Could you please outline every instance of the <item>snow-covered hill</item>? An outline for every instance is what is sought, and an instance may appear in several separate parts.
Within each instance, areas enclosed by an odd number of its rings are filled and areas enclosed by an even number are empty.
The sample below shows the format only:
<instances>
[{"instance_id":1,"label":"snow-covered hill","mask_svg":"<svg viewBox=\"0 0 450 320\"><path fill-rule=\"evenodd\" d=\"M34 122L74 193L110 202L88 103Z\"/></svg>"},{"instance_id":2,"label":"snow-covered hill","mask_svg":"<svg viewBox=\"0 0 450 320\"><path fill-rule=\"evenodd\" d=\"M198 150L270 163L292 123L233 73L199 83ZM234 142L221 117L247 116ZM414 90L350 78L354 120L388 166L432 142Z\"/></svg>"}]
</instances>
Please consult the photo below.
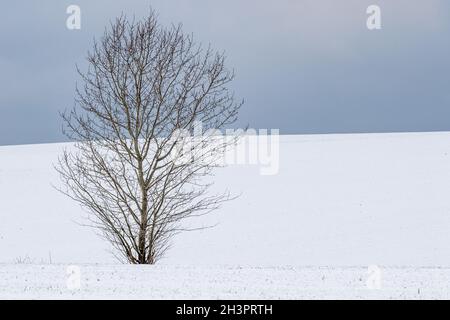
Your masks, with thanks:
<instances>
[{"instance_id":1,"label":"snow-covered hill","mask_svg":"<svg viewBox=\"0 0 450 320\"><path fill-rule=\"evenodd\" d=\"M232 166L218 171L216 189L227 188L236 194L241 193L239 198L224 205L218 212L190 222L199 225L219 224L213 228L201 231L179 234L162 264L203 265L241 265L258 266L283 265L306 266L365 266L373 264L384 266L450 266L450 133L402 133L389 134L302 135L281 137L279 174L271 176L260 175L257 166ZM64 144L0 146L0 263L14 263L24 259L38 263L101 263L114 263L116 259L108 252L109 246L90 229L82 226L84 214L76 203L62 195L51 186L59 182L53 166Z\"/></svg>"}]
</instances>

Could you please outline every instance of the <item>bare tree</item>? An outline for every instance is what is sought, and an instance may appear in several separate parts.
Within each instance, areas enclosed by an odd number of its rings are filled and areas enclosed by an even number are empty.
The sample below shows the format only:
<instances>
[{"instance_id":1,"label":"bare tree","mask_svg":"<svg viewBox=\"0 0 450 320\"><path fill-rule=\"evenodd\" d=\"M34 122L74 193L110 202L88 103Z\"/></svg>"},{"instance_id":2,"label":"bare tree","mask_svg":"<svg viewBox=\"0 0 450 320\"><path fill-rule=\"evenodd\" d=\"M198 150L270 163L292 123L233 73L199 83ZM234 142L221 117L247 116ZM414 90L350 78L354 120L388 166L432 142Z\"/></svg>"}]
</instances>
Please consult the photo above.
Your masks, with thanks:
<instances>
[{"instance_id":1,"label":"bare tree","mask_svg":"<svg viewBox=\"0 0 450 320\"><path fill-rule=\"evenodd\" d=\"M236 102L227 85L234 79L234 73L226 68L224 54L215 52L210 47L206 48L195 42L192 36L184 34L180 26L163 27L158 22L154 11L146 19L137 21L123 16L115 20L88 54L89 69L85 72L78 71L84 83L83 87L77 87L74 108L62 114L65 124L64 133L75 142L73 147L65 150L56 167L64 184L60 190L81 204L89 213L89 224L99 229L101 233L129 263L142 264L154 264L168 249L172 236L178 232L186 229L181 222L185 218L206 214L230 198L228 193L210 195L211 177L214 168L221 164L216 159L223 155L228 144L234 142L226 139L215 139L213 134L205 134L199 137L191 137L196 123L201 123L203 130L222 129L234 122L242 102Z\"/></svg>"}]
</instances>

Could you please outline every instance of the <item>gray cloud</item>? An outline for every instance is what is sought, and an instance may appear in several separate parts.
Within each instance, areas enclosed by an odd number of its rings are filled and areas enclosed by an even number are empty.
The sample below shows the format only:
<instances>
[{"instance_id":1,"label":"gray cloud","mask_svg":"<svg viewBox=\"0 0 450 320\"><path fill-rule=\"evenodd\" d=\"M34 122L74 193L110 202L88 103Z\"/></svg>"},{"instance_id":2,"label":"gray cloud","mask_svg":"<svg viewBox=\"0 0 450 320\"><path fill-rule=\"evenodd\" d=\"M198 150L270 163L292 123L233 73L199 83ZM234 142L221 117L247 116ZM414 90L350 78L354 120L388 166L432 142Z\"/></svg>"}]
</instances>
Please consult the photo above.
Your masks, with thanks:
<instances>
[{"instance_id":1,"label":"gray cloud","mask_svg":"<svg viewBox=\"0 0 450 320\"><path fill-rule=\"evenodd\" d=\"M278 128L284 133L366 132L450 130L450 3L445 0L409 0L385 1L347 0L287 0L275 1L247 0L213 1L207 0L131 1L45 0L33 2L18 0L2 5L0 24L0 144L32 143L62 141L58 112L72 105L76 79L75 64L84 65L84 59L94 37L100 37L109 20L123 12L139 17L146 13L150 5L158 12L163 23L182 22L186 31L194 34L197 39L227 52L229 65L235 68L238 77L233 85L237 95L245 98L246 103L242 111L239 125L248 124L253 127ZM369 32L365 26L367 5L377 3L382 9L383 30ZM82 10L82 30L70 31L65 28L66 8L69 4L79 4Z\"/></svg>"}]
</instances>

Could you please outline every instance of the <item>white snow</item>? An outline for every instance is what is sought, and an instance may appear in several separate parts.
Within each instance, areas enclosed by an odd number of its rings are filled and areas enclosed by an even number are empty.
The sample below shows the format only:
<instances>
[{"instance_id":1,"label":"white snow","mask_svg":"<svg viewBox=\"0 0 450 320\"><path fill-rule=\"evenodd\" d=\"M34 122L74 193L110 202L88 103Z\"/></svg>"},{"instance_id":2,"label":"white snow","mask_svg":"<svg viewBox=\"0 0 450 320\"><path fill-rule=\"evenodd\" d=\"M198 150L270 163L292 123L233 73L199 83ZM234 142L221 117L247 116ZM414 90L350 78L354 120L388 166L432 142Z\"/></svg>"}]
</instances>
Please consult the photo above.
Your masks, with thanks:
<instances>
[{"instance_id":1,"label":"white snow","mask_svg":"<svg viewBox=\"0 0 450 320\"><path fill-rule=\"evenodd\" d=\"M231 266L170 266L80 265L80 286L68 285L67 266L61 265L0 265L0 298L5 299L450 299L450 268L381 268L381 289L371 289L367 286L368 276L366 267L281 267L271 268Z\"/></svg>"},{"instance_id":2,"label":"white snow","mask_svg":"<svg viewBox=\"0 0 450 320\"><path fill-rule=\"evenodd\" d=\"M242 194L239 198L226 204L217 212L190 222L197 226L219 223L216 227L201 231L181 234L174 240L172 248L160 265L152 267L117 266L107 244L89 228L81 226L85 213L70 199L59 193L51 185L59 183L53 165L65 144L26 145L0 147L0 263L0 296L67 297L69 293L42 287L45 283L53 289L63 285L64 269L67 264L82 265L91 289L79 295L103 297L123 296L156 297L184 297L188 294L182 283L193 290L192 298L213 297L276 298L280 295L289 298L346 296L367 297L365 283L360 287L359 276L367 277L367 266L375 264L385 269L388 281L382 282L389 288L382 297L447 297L450 259L450 132L434 133L360 134L281 136L279 175L261 176L257 166L231 166L217 172L216 190L227 188L235 194ZM146 285L154 289L158 285L151 282L152 277L167 283L167 293L143 289ZM102 292L94 281L97 276L104 277L108 289ZM26 281L41 283L29 293L25 285ZM120 289L116 280L123 277L130 289ZM204 281L193 283L198 274L204 275ZM34 263L29 265L16 264L21 260ZM236 292L232 291L230 281L237 284ZM320 282L324 272L330 281ZM278 286L282 288L274 293L269 290ZM132 279L146 279L142 284ZM134 267L133 272L120 272Z\"/></svg>"},{"instance_id":3,"label":"white snow","mask_svg":"<svg viewBox=\"0 0 450 320\"><path fill-rule=\"evenodd\" d=\"M360 267L281 267L271 268L231 266L210 266L206 267L182 266L173 266L80 265L80 286L68 285L67 266L61 265L0 265L0 298L5 299L264 299L450 299L450 268L383 268L381 274L381 289L370 289L367 285L367 269Z\"/></svg>"}]
</instances>

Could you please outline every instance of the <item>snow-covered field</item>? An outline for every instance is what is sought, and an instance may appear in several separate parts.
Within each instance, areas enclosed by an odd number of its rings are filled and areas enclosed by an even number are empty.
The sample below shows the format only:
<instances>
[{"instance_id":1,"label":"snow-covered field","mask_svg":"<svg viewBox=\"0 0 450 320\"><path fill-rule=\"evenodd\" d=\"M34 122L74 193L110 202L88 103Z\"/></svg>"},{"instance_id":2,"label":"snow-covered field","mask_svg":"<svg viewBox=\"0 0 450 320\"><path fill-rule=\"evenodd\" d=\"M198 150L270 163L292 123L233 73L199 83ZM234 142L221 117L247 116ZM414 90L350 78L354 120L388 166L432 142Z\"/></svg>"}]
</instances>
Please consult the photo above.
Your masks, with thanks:
<instances>
[{"instance_id":1,"label":"snow-covered field","mask_svg":"<svg viewBox=\"0 0 450 320\"><path fill-rule=\"evenodd\" d=\"M166 266L80 265L80 287L75 287L68 283L67 266L59 265L0 265L0 298L9 299L181 299L439 299L450 299L450 268L389 268L381 269L381 289L370 289L367 285L367 269L359 267L278 267L274 268L209 266L210 267Z\"/></svg>"},{"instance_id":2,"label":"snow-covered field","mask_svg":"<svg viewBox=\"0 0 450 320\"><path fill-rule=\"evenodd\" d=\"M261 176L257 166L232 166L218 171L216 187L220 190L227 188L241 197L226 204L217 213L189 222L199 226L219 223L215 228L178 235L161 266L145 267L113 265L117 263L109 251L109 246L90 229L80 225L85 215L73 201L60 194L51 186L59 182L52 166L65 144L13 146L0 147L0 297L15 298L65 297L212 298L369 298L373 297L400 298L440 298L449 296L447 286L450 276L450 208L450 133L363 134L281 136L279 175ZM79 292L71 293L65 286L67 264L80 265L84 284ZM367 265L379 265L383 271L382 290L367 290Z\"/></svg>"}]
</instances>

